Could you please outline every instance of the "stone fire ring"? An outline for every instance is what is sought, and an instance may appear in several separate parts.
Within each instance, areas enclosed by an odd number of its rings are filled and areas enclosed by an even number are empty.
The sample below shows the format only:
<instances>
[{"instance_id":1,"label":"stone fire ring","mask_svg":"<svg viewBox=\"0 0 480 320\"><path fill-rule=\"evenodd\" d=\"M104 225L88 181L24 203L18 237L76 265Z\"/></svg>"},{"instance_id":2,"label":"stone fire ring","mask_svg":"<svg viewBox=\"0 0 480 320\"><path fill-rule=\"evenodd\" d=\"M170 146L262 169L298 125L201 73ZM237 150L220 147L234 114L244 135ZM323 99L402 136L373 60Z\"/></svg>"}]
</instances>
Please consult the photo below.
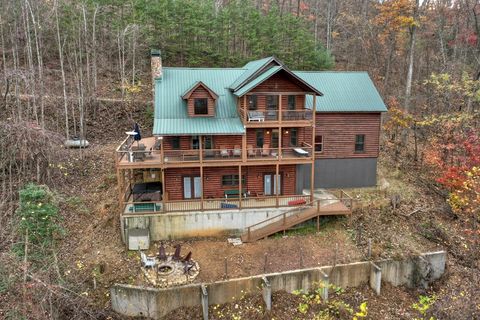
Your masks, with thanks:
<instances>
[{"instance_id":1,"label":"stone fire ring","mask_svg":"<svg viewBox=\"0 0 480 320\"><path fill-rule=\"evenodd\" d=\"M156 259L157 263L155 267L151 268L147 268L143 267L141 268L148 282L152 285L158 287L167 287L181 285L186 284L191 282L198 276L200 269L198 262L191 260L190 262L193 266L187 274L185 274L184 269L185 264L181 261L173 260L172 255L168 255L167 260L161 261Z\"/></svg>"}]
</instances>

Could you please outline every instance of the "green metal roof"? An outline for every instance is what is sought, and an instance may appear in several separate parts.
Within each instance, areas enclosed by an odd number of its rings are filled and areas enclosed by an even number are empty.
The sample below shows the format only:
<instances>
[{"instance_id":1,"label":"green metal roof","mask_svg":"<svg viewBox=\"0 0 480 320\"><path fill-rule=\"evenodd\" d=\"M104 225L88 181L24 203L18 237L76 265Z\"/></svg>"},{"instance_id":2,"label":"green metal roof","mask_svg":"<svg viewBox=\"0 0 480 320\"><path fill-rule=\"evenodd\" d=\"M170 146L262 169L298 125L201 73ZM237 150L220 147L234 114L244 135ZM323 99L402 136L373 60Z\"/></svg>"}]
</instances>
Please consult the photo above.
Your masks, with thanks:
<instances>
[{"instance_id":1,"label":"green metal roof","mask_svg":"<svg viewBox=\"0 0 480 320\"><path fill-rule=\"evenodd\" d=\"M387 109L380 95L374 85L367 72L314 72L294 71L295 74L314 86L325 95L316 97L316 112L386 112ZM313 96L307 94L306 101L306 106L311 109L313 105Z\"/></svg>"},{"instance_id":2,"label":"green metal roof","mask_svg":"<svg viewBox=\"0 0 480 320\"><path fill-rule=\"evenodd\" d=\"M189 135L212 134L245 134L245 129L237 112L237 96L243 95L280 70L284 70L283 66L273 66L259 75L250 73L250 69L257 71L268 63L272 57L248 63L244 68L164 68L162 78L155 80L155 113L153 135ZM293 71L295 75L324 95L316 98L316 112L383 112L387 111L386 107L368 74L364 72L315 72ZM182 99L182 95L200 81L218 95L215 110L215 117L188 117L186 101ZM238 82L243 78L242 87L233 92L230 88L231 84ZM306 104L308 108L313 108L313 96L306 97ZM249 71L249 75L245 75L245 71Z\"/></svg>"},{"instance_id":3,"label":"green metal roof","mask_svg":"<svg viewBox=\"0 0 480 320\"><path fill-rule=\"evenodd\" d=\"M229 86L230 89L235 90L239 89L240 86L251 77L258 71L260 70L269 63L275 59L272 57L268 57L259 60L255 60L249 62L242 68L246 70L237 78L233 80L235 81Z\"/></svg>"},{"instance_id":4,"label":"green metal roof","mask_svg":"<svg viewBox=\"0 0 480 320\"><path fill-rule=\"evenodd\" d=\"M236 106L236 98L227 87L233 80L238 78L245 70L238 68L227 68L223 69L207 68L164 68L162 78L155 80L155 114L153 132L154 135L172 135L179 134L192 135L208 133L213 134L241 134L245 133L245 129L237 113ZM189 117L187 111L186 101L180 97L198 81L202 82L217 94L218 98L216 102L215 113L215 117Z\"/></svg>"},{"instance_id":5,"label":"green metal roof","mask_svg":"<svg viewBox=\"0 0 480 320\"><path fill-rule=\"evenodd\" d=\"M279 71L283 68L279 66L274 66L272 67L249 82L248 82L238 90L232 93L238 97L242 96L270 77Z\"/></svg>"}]
</instances>

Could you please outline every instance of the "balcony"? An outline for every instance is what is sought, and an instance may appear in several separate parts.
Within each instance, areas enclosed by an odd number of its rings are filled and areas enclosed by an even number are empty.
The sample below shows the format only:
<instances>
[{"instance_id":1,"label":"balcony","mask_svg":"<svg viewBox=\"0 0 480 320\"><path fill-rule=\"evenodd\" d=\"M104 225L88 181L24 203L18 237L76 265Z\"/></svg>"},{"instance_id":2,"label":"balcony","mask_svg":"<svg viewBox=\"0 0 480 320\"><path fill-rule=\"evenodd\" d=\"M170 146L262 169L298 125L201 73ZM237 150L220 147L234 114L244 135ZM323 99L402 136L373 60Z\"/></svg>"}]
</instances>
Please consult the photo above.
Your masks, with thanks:
<instances>
[{"instance_id":1,"label":"balcony","mask_svg":"<svg viewBox=\"0 0 480 320\"><path fill-rule=\"evenodd\" d=\"M131 168L139 168L158 167L159 165L174 166L186 166L201 163L208 166L209 164L216 165L228 164L229 165L245 162L261 161L268 162L282 161L286 162L290 161L301 162L304 160L311 160L314 155L312 146L304 142L299 147L277 148L270 148L267 144L262 148L254 148L249 145L245 150L240 146L234 146L234 148L208 149L202 150L195 149L177 150L159 150L159 146L155 137L149 137L141 140L139 144L130 142L126 139L116 150L116 159L118 167Z\"/></svg>"},{"instance_id":2,"label":"balcony","mask_svg":"<svg viewBox=\"0 0 480 320\"><path fill-rule=\"evenodd\" d=\"M313 111L309 109L297 110L249 110L245 111L240 109L240 114L244 124L249 127L263 127L266 125L277 125L281 124L286 125L307 126L312 124L313 116Z\"/></svg>"}]
</instances>

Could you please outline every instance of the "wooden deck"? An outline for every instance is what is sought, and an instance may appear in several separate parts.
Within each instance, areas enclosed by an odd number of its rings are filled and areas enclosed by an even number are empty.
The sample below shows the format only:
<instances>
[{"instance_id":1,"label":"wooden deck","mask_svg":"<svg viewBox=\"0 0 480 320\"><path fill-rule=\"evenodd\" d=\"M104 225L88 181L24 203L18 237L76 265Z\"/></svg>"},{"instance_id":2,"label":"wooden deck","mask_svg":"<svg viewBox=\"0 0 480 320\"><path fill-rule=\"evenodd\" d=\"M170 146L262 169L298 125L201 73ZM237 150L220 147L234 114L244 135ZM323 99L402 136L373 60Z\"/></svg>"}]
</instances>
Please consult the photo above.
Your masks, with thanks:
<instances>
[{"instance_id":1,"label":"wooden deck","mask_svg":"<svg viewBox=\"0 0 480 320\"><path fill-rule=\"evenodd\" d=\"M258 148L247 150L242 148L236 149L208 149L200 150L196 149L186 150L157 150L156 143L156 137L146 137L139 142L145 146L145 151L132 151L130 146L137 146L136 141L132 144L125 142L118 147L116 153L117 166L124 169L133 168L183 167L202 164L202 166L226 166L270 164L279 162L285 164L311 163L314 156L313 148L310 146L304 146L297 149L302 149L307 154L300 154L293 149L297 148L272 148L266 149Z\"/></svg>"},{"instance_id":2,"label":"wooden deck","mask_svg":"<svg viewBox=\"0 0 480 320\"><path fill-rule=\"evenodd\" d=\"M128 202L125 203L123 214L125 216L153 215L159 214L181 212L209 211L218 210L260 209L261 208L292 207L288 202L302 199L306 202L310 201L310 195L292 195L290 196L279 196L277 201L275 196L253 197L242 198L240 202L239 198L227 199L223 198L219 199L204 199L203 202L200 200L190 200L145 202L133 202L131 196ZM137 211L138 206L142 209ZM154 210L149 210L151 208Z\"/></svg>"},{"instance_id":3,"label":"wooden deck","mask_svg":"<svg viewBox=\"0 0 480 320\"><path fill-rule=\"evenodd\" d=\"M318 199L306 206L293 209L258 223L247 228L247 231L241 236L242 242L253 242L278 232L287 230L292 227L306 221L320 216L335 215L347 215L351 214L352 199L330 200L329 202L335 201L321 206L321 202L329 199Z\"/></svg>"}]
</instances>

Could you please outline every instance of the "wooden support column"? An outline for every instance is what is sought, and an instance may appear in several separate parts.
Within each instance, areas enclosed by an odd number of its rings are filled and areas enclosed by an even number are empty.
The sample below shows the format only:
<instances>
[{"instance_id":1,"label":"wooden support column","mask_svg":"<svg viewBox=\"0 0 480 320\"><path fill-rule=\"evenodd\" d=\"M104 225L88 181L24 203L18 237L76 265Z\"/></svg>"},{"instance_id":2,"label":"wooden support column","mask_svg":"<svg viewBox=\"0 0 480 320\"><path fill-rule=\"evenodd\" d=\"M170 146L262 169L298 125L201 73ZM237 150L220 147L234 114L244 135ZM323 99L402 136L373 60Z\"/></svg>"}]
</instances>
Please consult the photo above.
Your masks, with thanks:
<instances>
[{"instance_id":1,"label":"wooden support column","mask_svg":"<svg viewBox=\"0 0 480 320\"><path fill-rule=\"evenodd\" d=\"M311 183L310 192L311 192L310 197L310 201L312 202L314 198L314 194L315 170L315 138L316 134L315 129L315 125L316 105L316 94L314 94L313 97L312 118L312 151L311 170L311 174L310 185Z\"/></svg>"},{"instance_id":2,"label":"wooden support column","mask_svg":"<svg viewBox=\"0 0 480 320\"><path fill-rule=\"evenodd\" d=\"M278 120L281 124L282 122L282 96L280 93L279 98L279 104L278 111L279 109Z\"/></svg>"},{"instance_id":3,"label":"wooden support column","mask_svg":"<svg viewBox=\"0 0 480 320\"><path fill-rule=\"evenodd\" d=\"M282 128L280 125L278 128L279 133L278 148L278 159L279 161L282 157L282 134L283 136ZM279 95L279 122L281 125L282 121L282 95Z\"/></svg>"},{"instance_id":4,"label":"wooden support column","mask_svg":"<svg viewBox=\"0 0 480 320\"><path fill-rule=\"evenodd\" d=\"M242 162L246 162L247 160L247 146L246 148L247 142L247 134L246 131L244 135L242 135Z\"/></svg>"},{"instance_id":5,"label":"wooden support column","mask_svg":"<svg viewBox=\"0 0 480 320\"><path fill-rule=\"evenodd\" d=\"M204 182L203 169L203 165L200 165L200 170L201 188L201 201L200 208L202 212L204 209ZM194 183L194 181L191 182Z\"/></svg>"},{"instance_id":6,"label":"wooden support column","mask_svg":"<svg viewBox=\"0 0 480 320\"><path fill-rule=\"evenodd\" d=\"M275 187L276 185L275 191L276 195L275 196L276 207L280 206L279 205L279 195L281 188L278 182L279 170L279 165L277 161L276 168L276 172L273 183L274 183ZM282 176L281 182L283 182L283 178Z\"/></svg>"},{"instance_id":7,"label":"wooden support column","mask_svg":"<svg viewBox=\"0 0 480 320\"><path fill-rule=\"evenodd\" d=\"M163 137L160 137L160 156L161 158L160 163L163 164L164 162L164 147L163 145L164 141Z\"/></svg>"},{"instance_id":8,"label":"wooden support column","mask_svg":"<svg viewBox=\"0 0 480 320\"><path fill-rule=\"evenodd\" d=\"M161 170L162 189L162 203L163 211L166 211L166 205L165 201L169 199L164 199L166 198L165 183L165 170L163 167Z\"/></svg>"},{"instance_id":9,"label":"wooden support column","mask_svg":"<svg viewBox=\"0 0 480 320\"><path fill-rule=\"evenodd\" d=\"M239 209L243 208L242 207L242 196L243 196L242 192L243 188L242 181L242 173L241 166L240 164L238 168L239 182Z\"/></svg>"},{"instance_id":10,"label":"wooden support column","mask_svg":"<svg viewBox=\"0 0 480 320\"><path fill-rule=\"evenodd\" d=\"M247 113L247 95L244 95L243 98L243 107L242 105L243 113L243 118L245 124L248 120Z\"/></svg>"}]
</instances>

